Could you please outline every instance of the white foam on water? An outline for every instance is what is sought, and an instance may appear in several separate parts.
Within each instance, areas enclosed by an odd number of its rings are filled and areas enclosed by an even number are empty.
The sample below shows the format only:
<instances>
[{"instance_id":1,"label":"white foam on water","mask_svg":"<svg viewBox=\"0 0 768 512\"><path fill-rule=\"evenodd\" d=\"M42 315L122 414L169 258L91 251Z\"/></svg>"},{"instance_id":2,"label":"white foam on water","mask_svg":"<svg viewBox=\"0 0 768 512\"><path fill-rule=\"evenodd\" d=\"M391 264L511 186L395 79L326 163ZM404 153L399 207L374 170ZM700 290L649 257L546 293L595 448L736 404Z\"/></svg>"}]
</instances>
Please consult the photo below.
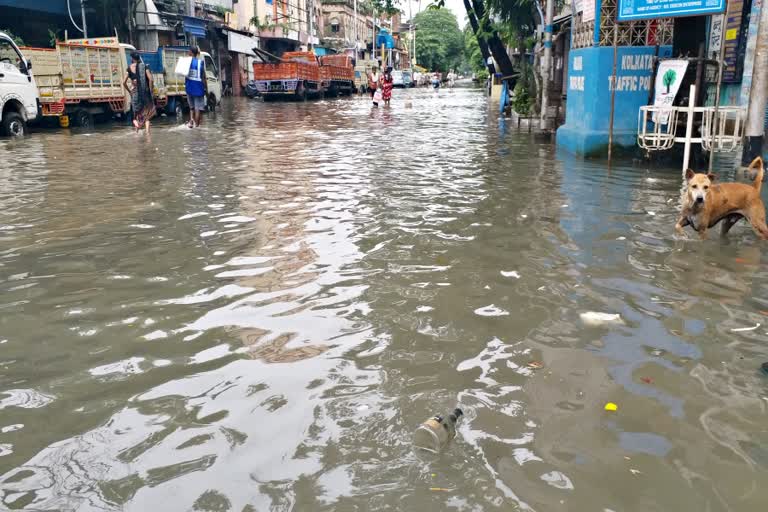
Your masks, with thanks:
<instances>
[{"instance_id":1,"label":"white foam on water","mask_svg":"<svg viewBox=\"0 0 768 512\"><path fill-rule=\"evenodd\" d=\"M510 312L497 307L493 304L477 309L473 312L480 316L492 317L501 316L508 316Z\"/></svg>"},{"instance_id":2,"label":"white foam on water","mask_svg":"<svg viewBox=\"0 0 768 512\"><path fill-rule=\"evenodd\" d=\"M176 220L185 220L198 217L204 216L208 216L210 214L207 212L196 212L188 214L187 214L180 217Z\"/></svg>"},{"instance_id":3,"label":"white foam on water","mask_svg":"<svg viewBox=\"0 0 768 512\"><path fill-rule=\"evenodd\" d=\"M509 277L517 279L520 279L520 274L516 271L502 271L500 272L503 277Z\"/></svg>"}]
</instances>

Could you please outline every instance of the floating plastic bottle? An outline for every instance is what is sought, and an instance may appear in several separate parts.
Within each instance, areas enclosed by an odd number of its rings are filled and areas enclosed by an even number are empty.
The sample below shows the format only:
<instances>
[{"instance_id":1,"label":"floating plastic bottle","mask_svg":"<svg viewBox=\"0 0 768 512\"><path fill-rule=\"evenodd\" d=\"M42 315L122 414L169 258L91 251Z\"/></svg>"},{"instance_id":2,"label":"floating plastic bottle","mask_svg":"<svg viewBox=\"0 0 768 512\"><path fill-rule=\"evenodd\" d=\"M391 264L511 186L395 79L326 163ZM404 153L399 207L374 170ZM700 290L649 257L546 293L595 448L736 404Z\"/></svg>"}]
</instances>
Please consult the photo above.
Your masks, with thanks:
<instances>
[{"instance_id":1,"label":"floating plastic bottle","mask_svg":"<svg viewBox=\"0 0 768 512\"><path fill-rule=\"evenodd\" d=\"M456 436L456 424L458 420L463 414L462 409L456 408L452 413L445 418L439 415L432 417L420 425L414 432L413 441L414 448L432 453L438 453Z\"/></svg>"}]
</instances>

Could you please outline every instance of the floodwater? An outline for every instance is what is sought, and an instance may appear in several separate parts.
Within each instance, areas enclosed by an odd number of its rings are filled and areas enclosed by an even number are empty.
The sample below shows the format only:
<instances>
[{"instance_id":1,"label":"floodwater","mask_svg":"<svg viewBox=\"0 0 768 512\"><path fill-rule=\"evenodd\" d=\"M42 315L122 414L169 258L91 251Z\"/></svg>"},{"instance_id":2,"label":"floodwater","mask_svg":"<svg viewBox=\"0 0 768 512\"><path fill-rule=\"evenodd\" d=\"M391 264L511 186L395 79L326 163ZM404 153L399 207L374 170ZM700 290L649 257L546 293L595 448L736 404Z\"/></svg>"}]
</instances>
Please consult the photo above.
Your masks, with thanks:
<instances>
[{"instance_id":1,"label":"floodwater","mask_svg":"<svg viewBox=\"0 0 768 512\"><path fill-rule=\"evenodd\" d=\"M768 357L768 268L763 244L741 223L726 242L673 236L681 182L679 171L630 162L612 167L571 158L500 120L477 89L396 91L391 108L374 110L362 97L303 103L229 102L198 131L160 121L149 138L113 124L92 133L45 130L20 141L0 140L0 509L77 511L495 511L763 511L768 500L768 379L758 368ZM422 420L458 405L465 410L456 439L438 459L419 458L411 449L411 433ZM588 312L610 314L608 324Z\"/></svg>"}]
</instances>

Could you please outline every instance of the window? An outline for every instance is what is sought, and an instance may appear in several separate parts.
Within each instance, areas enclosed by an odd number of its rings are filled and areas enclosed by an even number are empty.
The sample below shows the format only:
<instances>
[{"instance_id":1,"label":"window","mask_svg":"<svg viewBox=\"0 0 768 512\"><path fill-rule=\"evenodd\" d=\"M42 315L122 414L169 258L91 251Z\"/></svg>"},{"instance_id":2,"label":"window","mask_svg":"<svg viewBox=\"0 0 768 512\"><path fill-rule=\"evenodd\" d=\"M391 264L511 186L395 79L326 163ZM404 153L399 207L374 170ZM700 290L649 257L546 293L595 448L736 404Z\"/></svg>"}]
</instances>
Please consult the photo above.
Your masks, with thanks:
<instances>
[{"instance_id":1,"label":"window","mask_svg":"<svg viewBox=\"0 0 768 512\"><path fill-rule=\"evenodd\" d=\"M24 65L20 55L16 51L10 41L4 39L0 41L0 69L6 65L11 65L15 67L17 72L26 72L26 66Z\"/></svg>"},{"instance_id":2,"label":"window","mask_svg":"<svg viewBox=\"0 0 768 512\"><path fill-rule=\"evenodd\" d=\"M340 32L340 26L339 21L336 17L330 20L331 30L331 32L336 33Z\"/></svg>"}]
</instances>

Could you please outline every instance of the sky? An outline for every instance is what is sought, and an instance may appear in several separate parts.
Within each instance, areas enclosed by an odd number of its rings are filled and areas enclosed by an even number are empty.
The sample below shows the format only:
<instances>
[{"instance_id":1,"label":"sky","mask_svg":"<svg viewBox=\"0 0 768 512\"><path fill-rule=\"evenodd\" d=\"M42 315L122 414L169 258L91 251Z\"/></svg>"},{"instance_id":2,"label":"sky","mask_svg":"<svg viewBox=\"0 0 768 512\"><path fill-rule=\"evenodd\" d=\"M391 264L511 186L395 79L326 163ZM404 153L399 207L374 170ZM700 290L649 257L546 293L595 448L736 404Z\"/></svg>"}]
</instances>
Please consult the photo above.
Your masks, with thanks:
<instances>
[{"instance_id":1,"label":"sky","mask_svg":"<svg viewBox=\"0 0 768 512\"><path fill-rule=\"evenodd\" d=\"M466 12L464 7L463 0L445 0L445 6L453 12L456 17L460 28L464 29L465 21ZM403 0L400 5L401 9L405 12L404 19L408 19L410 13L409 8L409 1L414 15L418 12L419 1L415 0ZM421 10L425 10L432 0L421 0Z\"/></svg>"}]
</instances>

